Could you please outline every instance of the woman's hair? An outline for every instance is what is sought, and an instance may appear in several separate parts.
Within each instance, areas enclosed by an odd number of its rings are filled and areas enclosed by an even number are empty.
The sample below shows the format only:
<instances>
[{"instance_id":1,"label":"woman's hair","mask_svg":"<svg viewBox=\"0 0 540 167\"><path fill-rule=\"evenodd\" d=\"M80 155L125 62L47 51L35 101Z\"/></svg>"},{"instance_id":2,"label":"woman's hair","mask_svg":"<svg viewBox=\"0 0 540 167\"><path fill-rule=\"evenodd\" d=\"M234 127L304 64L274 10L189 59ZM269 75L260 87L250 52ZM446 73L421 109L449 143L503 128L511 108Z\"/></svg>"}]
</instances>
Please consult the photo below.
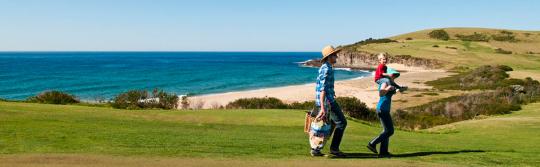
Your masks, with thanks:
<instances>
[{"instance_id":1,"label":"woman's hair","mask_svg":"<svg viewBox=\"0 0 540 167\"><path fill-rule=\"evenodd\" d=\"M380 59L387 58L388 54L389 53L383 52L377 54L377 57L380 61Z\"/></svg>"}]
</instances>

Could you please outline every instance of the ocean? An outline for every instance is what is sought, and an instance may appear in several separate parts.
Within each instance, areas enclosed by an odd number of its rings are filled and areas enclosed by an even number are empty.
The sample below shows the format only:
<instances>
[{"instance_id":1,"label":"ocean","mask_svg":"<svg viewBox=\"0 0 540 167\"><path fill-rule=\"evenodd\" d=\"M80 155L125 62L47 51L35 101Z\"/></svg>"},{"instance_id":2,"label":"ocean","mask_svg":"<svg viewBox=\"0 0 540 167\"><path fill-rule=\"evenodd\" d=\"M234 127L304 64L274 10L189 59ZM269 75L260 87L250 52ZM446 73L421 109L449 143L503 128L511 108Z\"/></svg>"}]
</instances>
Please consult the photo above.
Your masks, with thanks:
<instances>
[{"instance_id":1,"label":"ocean","mask_svg":"<svg viewBox=\"0 0 540 167\"><path fill-rule=\"evenodd\" d=\"M195 95L219 93L302 84L315 82L318 69L310 67L302 67L300 62L320 57L320 52L0 52L0 98L15 100L23 100L47 90L58 90L67 92L87 101L108 100L122 92L135 89L144 89L151 91L156 88L180 95L191 94ZM349 69L340 69L335 72L336 80L341 80L369 76L370 72L362 71L353 71Z\"/></svg>"}]
</instances>

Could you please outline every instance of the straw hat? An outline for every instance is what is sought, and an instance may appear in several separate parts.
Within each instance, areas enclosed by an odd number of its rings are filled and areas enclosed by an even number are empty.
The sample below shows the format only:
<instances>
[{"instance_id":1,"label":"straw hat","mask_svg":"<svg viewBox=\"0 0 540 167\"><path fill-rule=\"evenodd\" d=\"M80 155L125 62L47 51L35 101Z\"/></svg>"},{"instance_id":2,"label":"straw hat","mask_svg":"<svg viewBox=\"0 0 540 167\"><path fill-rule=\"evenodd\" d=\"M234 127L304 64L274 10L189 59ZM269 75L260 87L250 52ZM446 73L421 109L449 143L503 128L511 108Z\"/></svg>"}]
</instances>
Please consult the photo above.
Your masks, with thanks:
<instances>
[{"instance_id":1,"label":"straw hat","mask_svg":"<svg viewBox=\"0 0 540 167\"><path fill-rule=\"evenodd\" d=\"M322 51L322 55L323 57L321 58L321 62L324 62L326 59L327 58L332 55L335 54L341 50L339 49L335 49L333 46L329 45L325 47L324 47Z\"/></svg>"}]
</instances>

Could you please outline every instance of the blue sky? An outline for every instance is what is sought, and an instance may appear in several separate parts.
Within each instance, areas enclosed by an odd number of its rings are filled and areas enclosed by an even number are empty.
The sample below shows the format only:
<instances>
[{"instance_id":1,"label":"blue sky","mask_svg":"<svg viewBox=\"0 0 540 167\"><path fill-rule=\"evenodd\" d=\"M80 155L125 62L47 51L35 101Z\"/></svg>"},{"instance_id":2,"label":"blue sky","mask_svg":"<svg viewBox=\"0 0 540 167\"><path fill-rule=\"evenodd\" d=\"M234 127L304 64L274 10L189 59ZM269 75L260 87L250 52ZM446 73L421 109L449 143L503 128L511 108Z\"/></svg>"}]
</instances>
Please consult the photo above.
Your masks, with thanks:
<instances>
[{"instance_id":1,"label":"blue sky","mask_svg":"<svg viewBox=\"0 0 540 167\"><path fill-rule=\"evenodd\" d=\"M530 30L540 30L540 1L530 0L511 1L491 0L453 0L439 1L417 0L404 1L380 0L365 1L357 0L337 1L303 0L200 0L194 1L168 0L35 0L0 0L0 51L143 51L318 51L327 44L339 45L352 43L370 37L381 38L423 29L442 27L479 27Z\"/></svg>"}]
</instances>

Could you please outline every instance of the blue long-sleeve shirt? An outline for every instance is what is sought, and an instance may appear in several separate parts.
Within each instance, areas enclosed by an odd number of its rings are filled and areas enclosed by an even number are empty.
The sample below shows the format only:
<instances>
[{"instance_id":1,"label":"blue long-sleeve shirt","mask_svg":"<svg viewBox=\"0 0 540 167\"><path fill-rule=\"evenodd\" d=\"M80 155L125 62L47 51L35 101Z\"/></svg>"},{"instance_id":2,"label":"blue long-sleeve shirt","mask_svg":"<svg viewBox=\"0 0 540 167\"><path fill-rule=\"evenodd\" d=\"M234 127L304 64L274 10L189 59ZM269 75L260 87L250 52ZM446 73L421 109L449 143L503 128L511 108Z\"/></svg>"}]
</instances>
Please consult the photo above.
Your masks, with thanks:
<instances>
[{"instance_id":1,"label":"blue long-sleeve shirt","mask_svg":"<svg viewBox=\"0 0 540 167\"><path fill-rule=\"evenodd\" d=\"M335 101L334 96L335 96L334 85L334 72L331 64L327 62L323 63L319 70L316 86L316 104L317 106L321 106L320 95L322 91L325 91L325 98L327 102L331 103Z\"/></svg>"}]
</instances>

